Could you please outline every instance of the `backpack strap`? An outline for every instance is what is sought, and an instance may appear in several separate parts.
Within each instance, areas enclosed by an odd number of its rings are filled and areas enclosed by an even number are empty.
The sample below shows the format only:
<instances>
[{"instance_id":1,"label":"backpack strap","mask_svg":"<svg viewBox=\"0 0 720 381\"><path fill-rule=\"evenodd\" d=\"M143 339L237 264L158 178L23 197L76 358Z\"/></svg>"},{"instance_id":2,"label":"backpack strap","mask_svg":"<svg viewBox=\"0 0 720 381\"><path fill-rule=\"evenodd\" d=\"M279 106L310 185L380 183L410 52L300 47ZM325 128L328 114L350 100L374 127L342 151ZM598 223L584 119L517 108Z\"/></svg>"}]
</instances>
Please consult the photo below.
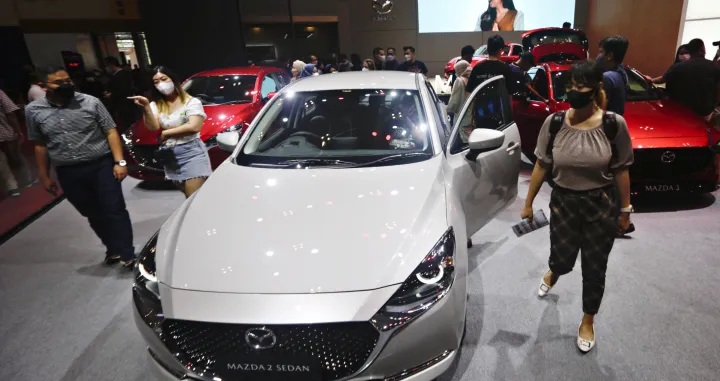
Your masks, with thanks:
<instances>
[{"instance_id":1,"label":"backpack strap","mask_svg":"<svg viewBox=\"0 0 720 381\"><path fill-rule=\"evenodd\" d=\"M616 138L619 130L615 113L606 111L603 115L603 129L605 134L607 138L610 142L612 155L610 163L610 170L613 164L617 161L618 154L616 142Z\"/></svg>"},{"instance_id":2,"label":"backpack strap","mask_svg":"<svg viewBox=\"0 0 720 381\"><path fill-rule=\"evenodd\" d=\"M548 141L546 149L546 157L551 158L553 154L554 143L556 136L561 129L565 119L566 115L566 111L560 111L553 114L549 129L549 134Z\"/></svg>"}]
</instances>

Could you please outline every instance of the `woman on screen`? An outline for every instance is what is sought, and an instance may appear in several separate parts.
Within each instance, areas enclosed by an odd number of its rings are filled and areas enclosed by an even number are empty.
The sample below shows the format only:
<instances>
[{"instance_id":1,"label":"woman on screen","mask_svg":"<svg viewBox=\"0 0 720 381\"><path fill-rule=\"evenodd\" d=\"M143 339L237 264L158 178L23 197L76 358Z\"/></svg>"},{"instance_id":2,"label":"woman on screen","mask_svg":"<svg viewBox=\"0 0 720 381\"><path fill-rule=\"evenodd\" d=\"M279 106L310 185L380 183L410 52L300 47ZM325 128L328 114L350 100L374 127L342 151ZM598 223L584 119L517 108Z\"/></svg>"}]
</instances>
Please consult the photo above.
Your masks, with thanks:
<instances>
[{"instance_id":1,"label":"woman on screen","mask_svg":"<svg viewBox=\"0 0 720 381\"><path fill-rule=\"evenodd\" d=\"M480 15L476 24L475 31L520 31L524 30L524 16L523 12L516 9L513 0L489 0L489 5L487 11Z\"/></svg>"}]
</instances>

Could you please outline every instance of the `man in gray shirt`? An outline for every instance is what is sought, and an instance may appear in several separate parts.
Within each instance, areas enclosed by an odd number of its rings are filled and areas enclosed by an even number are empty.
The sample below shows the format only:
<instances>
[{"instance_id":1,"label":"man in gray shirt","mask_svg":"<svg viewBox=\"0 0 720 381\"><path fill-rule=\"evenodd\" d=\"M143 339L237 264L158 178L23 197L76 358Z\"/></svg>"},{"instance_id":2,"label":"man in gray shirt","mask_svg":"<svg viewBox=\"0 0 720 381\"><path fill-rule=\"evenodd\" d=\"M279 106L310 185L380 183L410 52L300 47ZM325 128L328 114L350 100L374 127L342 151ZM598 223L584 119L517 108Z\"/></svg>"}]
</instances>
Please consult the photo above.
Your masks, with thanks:
<instances>
[{"instance_id":1,"label":"man in gray shirt","mask_svg":"<svg viewBox=\"0 0 720 381\"><path fill-rule=\"evenodd\" d=\"M67 72L62 68L50 67L39 71L39 79L47 88L46 96L31 103L25 108L29 139L35 143L35 153L40 179L45 189L54 194L58 191L57 185L50 175L48 162L52 163L55 168L59 182L68 200L89 222L93 230L107 248L105 263L112 264L122 261L124 266L131 268L135 260L132 229L120 183L127 175L126 163L123 159L123 147L114 122L106 109L97 98L77 92Z\"/></svg>"}]
</instances>

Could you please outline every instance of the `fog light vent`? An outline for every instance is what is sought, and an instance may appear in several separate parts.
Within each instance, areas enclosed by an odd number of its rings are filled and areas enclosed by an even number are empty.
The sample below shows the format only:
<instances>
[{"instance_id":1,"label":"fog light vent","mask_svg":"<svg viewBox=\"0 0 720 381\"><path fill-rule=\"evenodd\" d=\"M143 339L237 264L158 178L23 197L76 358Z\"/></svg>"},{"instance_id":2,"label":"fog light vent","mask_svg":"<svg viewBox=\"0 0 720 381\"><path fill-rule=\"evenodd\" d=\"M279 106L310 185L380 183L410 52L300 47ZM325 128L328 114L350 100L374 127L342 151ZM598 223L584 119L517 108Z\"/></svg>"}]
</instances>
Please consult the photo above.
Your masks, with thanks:
<instances>
[{"instance_id":1,"label":"fog light vent","mask_svg":"<svg viewBox=\"0 0 720 381\"><path fill-rule=\"evenodd\" d=\"M390 377L385 378L384 381L398 381L403 380L423 371L435 365L448 357L452 352L448 350L436 357L422 364L412 368L406 370Z\"/></svg>"}]
</instances>

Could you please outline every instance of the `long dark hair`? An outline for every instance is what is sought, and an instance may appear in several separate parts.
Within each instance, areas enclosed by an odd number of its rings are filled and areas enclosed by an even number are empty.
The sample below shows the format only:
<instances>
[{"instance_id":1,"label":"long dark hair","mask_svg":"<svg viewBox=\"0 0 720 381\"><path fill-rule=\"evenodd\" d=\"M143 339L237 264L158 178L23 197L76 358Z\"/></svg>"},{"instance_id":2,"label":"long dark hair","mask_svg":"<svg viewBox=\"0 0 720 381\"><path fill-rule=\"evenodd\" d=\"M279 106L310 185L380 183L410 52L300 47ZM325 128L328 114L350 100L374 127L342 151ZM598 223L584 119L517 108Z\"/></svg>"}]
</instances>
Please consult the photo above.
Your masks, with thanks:
<instances>
[{"instance_id":1,"label":"long dark hair","mask_svg":"<svg viewBox=\"0 0 720 381\"><path fill-rule=\"evenodd\" d=\"M488 0L488 8L486 12L481 15L481 27L482 31L492 31L493 25L495 23L497 16L497 9L491 6L491 0ZM513 0L502 0L503 6L511 11L516 11L515 5Z\"/></svg>"},{"instance_id":2,"label":"long dark hair","mask_svg":"<svg viewBox=\"0 0 720 381\"><path fill-rule=\"evenodd\" d=\"M175 89L182 103L186 103L190 96L182 87L177 75L172 70L164 66L160 65L155 67L151 70L151 78L155 76L156 74L161 73L170 78L175 86ZM159 91L155 86L152 86L151 100L155 102L160 114L167 113L169 115L170 107L166 100L166 96Z\"/></svg>"},{"instance_id":3,"label":"long dark hair","mask_svg":"<svg viewBox=\"0 0 720 381\"><path fill-rule=\"evenodd\" d=\"M680 60L679 56L684 52L684 54L689 54L687 47L687 45L681 45L678 49L676 53L676 58L674 62L675 64L680 62Z\"/></svg>"}]
</instances>

